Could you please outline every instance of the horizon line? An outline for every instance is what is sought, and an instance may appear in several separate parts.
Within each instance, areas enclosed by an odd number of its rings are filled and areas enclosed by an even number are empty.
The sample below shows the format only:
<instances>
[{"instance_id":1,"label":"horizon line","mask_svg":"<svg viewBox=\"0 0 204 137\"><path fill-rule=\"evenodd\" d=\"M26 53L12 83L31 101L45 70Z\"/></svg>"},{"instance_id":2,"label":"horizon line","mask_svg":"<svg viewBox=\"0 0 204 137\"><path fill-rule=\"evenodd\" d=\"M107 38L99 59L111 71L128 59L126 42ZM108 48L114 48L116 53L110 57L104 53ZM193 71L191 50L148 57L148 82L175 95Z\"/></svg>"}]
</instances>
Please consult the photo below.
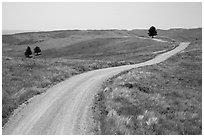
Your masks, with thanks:
<instances>
[{"instance_id":1,"label":"horizon line","mask_svg":"<svg viewBox=\"0 0 204 137\"><path fill-rule=\"evenodd\" d=\"M61 29L45 30L26 30L10 29L2 29L2 35L9 35L16 34L27 33L42 32L47 32L62 31L70 31L68 30L73 31L95 31L99 30L101 31L116 30L130 31L135 30L148 30L148 28L142 28L126 29L119 29L115 28L99 29L79 29L75 28L77 29ZM201 28L202 30L202 27L195 27L185 28L177 27L174 27L166 29L160 28L155 28L158 30L165 30L180 29L199 29Z\"/></svg>"}]
</instances>

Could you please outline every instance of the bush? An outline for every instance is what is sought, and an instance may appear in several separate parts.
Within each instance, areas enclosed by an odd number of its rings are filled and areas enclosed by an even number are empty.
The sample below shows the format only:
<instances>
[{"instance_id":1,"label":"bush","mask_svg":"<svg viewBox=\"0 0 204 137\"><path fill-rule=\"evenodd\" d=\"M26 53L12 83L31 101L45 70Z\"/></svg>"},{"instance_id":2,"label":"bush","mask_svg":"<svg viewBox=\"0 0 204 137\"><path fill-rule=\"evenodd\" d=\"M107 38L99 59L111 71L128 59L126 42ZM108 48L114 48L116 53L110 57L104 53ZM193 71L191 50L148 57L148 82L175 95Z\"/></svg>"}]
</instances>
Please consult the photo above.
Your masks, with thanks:
<instances>
[{"instance_id":1,"label":"bush","mask_svg":"<svg viewBox=\"0 0 204 137\"><path fill-rule=\"evenodd\" d=\"M25 57L29 58L33 57L31 56L32 54L32 52L30 47L28 46L24 54L25 54Z\"/></svg>"},{"instance_id":2,"label":"bush","mask_svg":"<svg viewBox=\"0 0 204 137\"><path fill-rule=\"evenodd\" d=\"M41 55L41 51L40 47L36 46L34 49L34 52L36 56Z\"/></svg>"}]
</instances>

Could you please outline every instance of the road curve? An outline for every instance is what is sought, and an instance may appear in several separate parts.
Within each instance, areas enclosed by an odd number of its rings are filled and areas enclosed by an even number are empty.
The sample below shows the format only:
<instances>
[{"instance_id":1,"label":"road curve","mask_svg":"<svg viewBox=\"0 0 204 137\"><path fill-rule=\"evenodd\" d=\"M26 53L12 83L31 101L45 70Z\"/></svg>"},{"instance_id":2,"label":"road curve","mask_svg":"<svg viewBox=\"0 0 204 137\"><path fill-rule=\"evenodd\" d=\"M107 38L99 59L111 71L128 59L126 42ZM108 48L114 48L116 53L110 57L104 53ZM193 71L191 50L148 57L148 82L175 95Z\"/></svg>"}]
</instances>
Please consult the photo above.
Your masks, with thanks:
<instances>
[{"instance_id":1,"label":"road curve","mask_svg":"<svg viewBox=\"0 0 204 137\"><path fill-rule=\"evenodd\" d=\"M108 68L96 70L88 72L78 75L72 77L64 81L49 89L43 94L39 96L32 99L32 101L17 113L11 117L2 130L2 134L41 134L39 135L48 134L59 134L91 134L87 127L88 127L89 108L91 104L93 98L97 91L105 80L123 71L138 67L159 63L167 59L177 53L185 49L190 43L186 42L183 42L176 48L170 51L157 56L153 59L145 62L133 65L128 65L117 67Z\"/></svg>"}]
</instances>

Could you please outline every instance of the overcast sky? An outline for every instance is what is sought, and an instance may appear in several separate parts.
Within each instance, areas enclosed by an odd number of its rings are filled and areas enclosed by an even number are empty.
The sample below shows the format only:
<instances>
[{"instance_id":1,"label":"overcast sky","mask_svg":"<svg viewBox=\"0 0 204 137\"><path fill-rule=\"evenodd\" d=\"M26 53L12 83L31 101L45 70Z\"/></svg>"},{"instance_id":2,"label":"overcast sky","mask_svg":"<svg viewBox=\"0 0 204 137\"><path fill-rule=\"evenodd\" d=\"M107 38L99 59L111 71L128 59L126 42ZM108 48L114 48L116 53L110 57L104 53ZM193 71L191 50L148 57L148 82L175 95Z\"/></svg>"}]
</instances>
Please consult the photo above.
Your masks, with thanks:
<instances>
[{"instance_id":1,"label":"overcast sky","mask_svg":"<svg viewBox=\"0 0 204 137\"><path fill-rule=\"evenodd\" d=\"M47 3L49 2L41 3L43 2L35 3L24 3L20 2L16 3L7 3L3 2L2 24L3 30L46 30L69 29L131 29L148 28L153 25L157 28L165 29L174 28L189 28L202 27L202 3L161 3L140 3L136 2L130 3L69 3Z\"/></svg>"}]
</instances>

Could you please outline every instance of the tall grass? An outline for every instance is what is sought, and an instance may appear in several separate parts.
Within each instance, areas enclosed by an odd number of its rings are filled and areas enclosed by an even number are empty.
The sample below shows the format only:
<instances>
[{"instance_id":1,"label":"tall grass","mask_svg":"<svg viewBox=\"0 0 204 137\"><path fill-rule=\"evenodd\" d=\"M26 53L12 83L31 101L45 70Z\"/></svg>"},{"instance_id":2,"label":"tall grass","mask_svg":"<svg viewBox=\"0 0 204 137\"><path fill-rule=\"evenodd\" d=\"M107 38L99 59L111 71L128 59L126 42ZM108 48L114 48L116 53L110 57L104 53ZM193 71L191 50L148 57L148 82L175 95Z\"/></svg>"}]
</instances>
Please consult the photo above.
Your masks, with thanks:
<instances>
[{"instance_id":1,"label":"tall grass","mask_svg":"<svg viewBox=\"0 0 204 137\"><path fill-rule=\"evenodd\" d=\"M103 87L95 97L95 103L93 108L94 118L98 123L100 128L95 133L102 134L126 134L155 135L153 134L164 135L176 134L183 135L193 135L202 134L202 61L201 42L200 45L191 44L185 51L172 57L166 61L157 65L147 66L122 73L112 78L105 83L104 83Z\"/></svg>"}]
</instances>

